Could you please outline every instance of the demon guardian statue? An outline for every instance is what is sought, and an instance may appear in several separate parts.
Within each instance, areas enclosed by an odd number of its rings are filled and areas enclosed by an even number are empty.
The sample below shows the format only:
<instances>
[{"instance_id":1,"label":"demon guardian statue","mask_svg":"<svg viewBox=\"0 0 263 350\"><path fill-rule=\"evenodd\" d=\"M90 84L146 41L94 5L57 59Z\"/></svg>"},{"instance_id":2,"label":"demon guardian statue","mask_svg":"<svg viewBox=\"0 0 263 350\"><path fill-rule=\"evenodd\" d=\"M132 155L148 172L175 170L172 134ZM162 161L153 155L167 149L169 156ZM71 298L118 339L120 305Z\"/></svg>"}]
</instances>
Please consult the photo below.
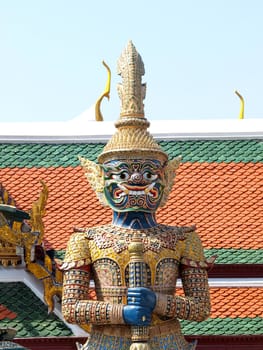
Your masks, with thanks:
<instances>
[{"instance_id":1,"label":"demon guardian statue","mask_svg":"<svg viewBox=\"0 0 263 350\"><path fill-rule=\"evenodd\" d=\"M208 265L204 258L202 245L194 227L181 227L161 225L156 222L155 211L166 203L180 159L168 160L168 156L154 140L147 130L149 123L144 115L145 84L141 84L141 78L144 73L144 66L141 58L133 45L130 41L118 61L118 72L122 78L122 83L117 87L121 102L121 110L120 117L116 124L117 131L109 141L98 158L98 164L82 158L81 162L90 183L102 203L113 210L113 221L107 225L82 229L72 235L69 242L63 265L64 275L63 298L63 314L67 322L81 325L91 324L90 336L81 349L86 350L127 350L131 349L174 350L186 350L195 349L195 342L190 344L183 337L178 319L200 321L206 319L210 312L210 300L206 269ZM179 273L182 279L184 296L176 295L176 284ZM89 300L89 287L91 278L95 282L96 300Z\"/></svg>"}]
</instances>

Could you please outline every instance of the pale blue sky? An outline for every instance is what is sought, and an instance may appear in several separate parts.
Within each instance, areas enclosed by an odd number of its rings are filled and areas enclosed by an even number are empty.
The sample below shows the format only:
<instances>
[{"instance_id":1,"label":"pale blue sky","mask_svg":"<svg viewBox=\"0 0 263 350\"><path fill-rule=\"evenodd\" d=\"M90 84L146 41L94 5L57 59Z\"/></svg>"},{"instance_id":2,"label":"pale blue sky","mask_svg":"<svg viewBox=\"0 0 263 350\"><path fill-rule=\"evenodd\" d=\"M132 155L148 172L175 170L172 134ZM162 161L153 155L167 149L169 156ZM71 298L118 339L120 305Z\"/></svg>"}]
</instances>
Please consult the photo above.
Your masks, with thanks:
<instances>
[{"instance_id":1,"label":"pale blue sky","mask_svg":"<svg viewBox=\"0 0 263 350\"><path fill-rule=\"evenodd\" d=\"M239 100L233 90L238 89L245 99L245 118L263 118L263 0L162 0L104 1L74 0L0 0L0 121L55 121L68 120L78 115L93 104L104 89L106 81L106 72L100 61L105 60L112 70L112 88L110 101L104 100L103 105L104 120L116 120L119 115L119 100L116 90L116 85L120 80L116 73L116 62L130 38L141 55L145 65L146 74L143 81L147 83L145 110L148 119L193 119L238 118L239 110Z\"/></svg>"}]
</instances>

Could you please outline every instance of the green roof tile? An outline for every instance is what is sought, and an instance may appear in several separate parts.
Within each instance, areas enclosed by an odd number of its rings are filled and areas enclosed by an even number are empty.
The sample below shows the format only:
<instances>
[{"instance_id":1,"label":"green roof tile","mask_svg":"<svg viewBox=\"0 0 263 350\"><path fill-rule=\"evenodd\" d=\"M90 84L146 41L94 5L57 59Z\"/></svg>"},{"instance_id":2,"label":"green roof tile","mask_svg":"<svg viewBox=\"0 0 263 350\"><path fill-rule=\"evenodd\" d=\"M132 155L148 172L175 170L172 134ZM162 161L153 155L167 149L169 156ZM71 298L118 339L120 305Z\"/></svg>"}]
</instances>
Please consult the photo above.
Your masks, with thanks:
<instances>
[{"instance_id":1,"label":"green roof tile","mask_svg":"<svg viewBox=\"0 0 263 350\"><path fill-rule=\"evenodd\" d=\"M71 331L54 313L48 314L47 306L43 304L41 300L23 283L19 282L11 282L9 283L0 283L0 303L17 315L17 317L11 320L8 318L1 320L1 327L8 327L15 328L17 332L16 337L34 337L57 336L67 336L72 335Z\"/></svg>"},{"instance_id":2,"label":"green roof tile","mask_svg":"<svg viewBox=\"0 0 263 350\"><path fill-rule=\"evenodd\" d=\"M172 157L182 155L183 158L183 162L223 162L263 162L263 142L259 140L214 140L208 141L194 140L192 141L161 141L160 144L167 153Z\"/></svg>"},{"instance_id":3,"label":"green roof tile","mask_svg":"<svg viewBox=\"0 0 263 350\"><path fill-rule=\"evenodd\" d=\"M263 326L263 318L259 317L254 318L221 318L209 319L202 322L185 321L181 321L182 329L183 334L188 335L257 335L262 334Z\"/></svg>"},{"instance_id":4,"label":"green roof tile","mask_svg":"<svg viewBox=\"0 0 263 350\"><path fill-rule=\"evenodd\" d=\"M65 255L65 250L56 250L55 252L54 250L55 258L63 260Z\"/></svg>"},{"instance_id":5,"label":"green roof tile","mask_svg":"<svg viewBox=\"0 0 263 350\"><path fill-rule=\"evenodd\" d=\"M216 264L263 264L263 250L261 249L217 249L213 248L215 249L205 249L205 256L208 257L215 255L217 255Z\"/></svg>"},{"instance_id":6,"label":"green roof tile","mask_svg":"<svg viewBox=\"0 0 263 350\"><path fill-rule=\"evenodd\" d=\"M96 160L104 145L103 143L94 143L80 144L76 143L70 144L14 144L4 143L0 145L0 152L1 162L0 167L56 167L79 166L78 154L91 160ZM201 141L195 140L193 141L160 141L161 145L171 158L182 155L184 162L263 162L263 142L255 140L225 140Z\"/></svg>"}]
</instances>

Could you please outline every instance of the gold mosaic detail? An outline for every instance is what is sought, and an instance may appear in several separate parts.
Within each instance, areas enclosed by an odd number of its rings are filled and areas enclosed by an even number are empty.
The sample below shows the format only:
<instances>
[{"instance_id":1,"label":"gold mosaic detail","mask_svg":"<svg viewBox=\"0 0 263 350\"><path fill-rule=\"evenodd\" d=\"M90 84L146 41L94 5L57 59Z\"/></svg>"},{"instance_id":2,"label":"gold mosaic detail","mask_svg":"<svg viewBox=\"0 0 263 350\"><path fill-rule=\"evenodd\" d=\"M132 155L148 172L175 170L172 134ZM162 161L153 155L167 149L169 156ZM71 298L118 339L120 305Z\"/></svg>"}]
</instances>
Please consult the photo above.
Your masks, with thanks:
<instances>
[{"instance_id":1,"label":"gold mosaic detail","mask_svg":"<svg viewBox=\"0 0 263 350\"><path fill-rule=\"evenodd\" d=\"M43 281L44 289L44 299L50 311L54 309L54 295L61 297L62 289L62 272L58 269L56 261L51 259L47 254L42 244L44 233L44 227L43 218L48 197L48 188L44 182L40 181L42 189L37 200L32 204L32 208L29 212L30 219L27 221L15 221L10 224L2 212L0 215L0 263L5 267L10 264L15 266L25 261L27 271L31 272L36 278ZM0 203L10 206L15 206L15 202L0 183ZM38 253L41 249L41 258L37 258Z\"/></svg>"},{"instance_id":2,"label":"gold mosaic detail","mask_svg":"<svg viewBox=\"0 0 263 350\"><path fill-rule=\"evenodd\" d=\"M68 243L66 252L63 264L62 263L61 269L66 270L70 269L74 267L79 267L85 265L87 265L91 263L90 251L89 246L89 242L87 238L87 236L85 232L77 232L72 235Z\"/></svg>"},{"instance_id":3,"label":"gold mosaic detail","mask_svg":"<svg viewBox=\"0 0 263 350\"><path fill-rule=\"evenodd\" d=\"M176 171L180 164L181 160L181 156L180 156L168 161L166 168L165 166L164 177L165 177L164 182L165 185L164 190L163 196L160 205L160 207L163 207L166 203L171 192L174 182L175 177L176 175Z\"/></svg>"},{"instance_id":4,"label":"gold mosaic detail","mask_svg":"<svg viewBox=\"0 0 263 350\"><path fill-rule=\"evenodd\" d=\"M118 93L121 100L121 115L131 115L144 116L144 110L143 101L145 97L146 91L146 84L141 84L141 77L145 74L144 65L140 55L131 41L129 41L127 46L121 55L117 63L117 72L121 76L123 80L122 84L118 84Z\"/></svg>"},{"instance_id":5,"label":"gold mosaic detail","mask_svg":"<svg viewBox=\"0 0 263 350\"><path fill-rule=\"evenodd\" d=\"M112 160L125 159L154 159L159 160L164 167L165 171L165 185L164 194L160 206L165 205L174 182L175 172L179 165L180 161L179 157L172 160L168 161L168 156L155 140L148 130L150 123L144 116L144 110L143 101L145 97L146 85L141 83L141 78L144 73L144 66L141 58L133 44L130 41L122 54L118 62L118 72L124 81L118 85L118 90L121 101L121 109L120 118L115 124L117 130L105 146L102 152L98 157L98 162L101 164ZM106 206L108 205L103 193L104 183L103 173L101 167L97 164L87 159L79 157L80 161L86 176L91 186L101 203Z\"/></svg>"},{"instance_id":6,"label":"gold mosaic detail","mask_svg":"<svg viewBox=\"0 0 263 350\"><path fill-rule=\"evenodd\" d=\"M143 158L147 159L157 159L164 163L167 161L168 156L161 148L153 138L147 130L147 123L143 124L140 120L131 117L127 120L121 120L115 125L118 129L106 145L102 153L98 158L98 162L102 163L106 161L120 159L139 159Z\"/></svg>"},{"instance_id":7,"label":"gold mosaic detail","mask_svg":"<svg viewBox=\"0 0 263 350\"><path fill-rule=\"evenodd\" d=\"M96 194L101 203L102 204L106 206L107 204L103 194L104 186L104 178L102 172L101 166L98 164L85 158L81 157L79 157L80 162L82 167L83 167L85 175L91 187Z\"/></svg>"},{"instance_id":8,"label":"gold mosaic detail","mask_svg":"<svg viewBox=\"0 0 263 350\"><path fill-rule=\"evenodd\" d=\"M157 303L154 312L162 317L175 318L186 320L198 321L199 322L205 320L209 315L211 306L210 303L210 299L208 282L206 270L197 268L187 268L182 270L182 280L185 296L170 295L161 293L157 293Z\"/></svg>"},{"instance_id":9,"label":"gold mosaic detail","mask_svg":"<svg viewBox=\"0 0 263 350\"><path fill-rule=\"evenodd\" d=\"M150 229L140 230L139 231L117 227L113 225L105 225L88 229L82 229L71 236L67 249L62 269L67 270L72 268L97 263L99 267L105 261L107 268L111 265L117 265L113 270L119 273L121 281L125 281L125 269L129 261L128 247L131 242L135 232L139 232L139 234L144 246L144 257L145 261L149 266L152 274L151 279L153 284L156 283L155 279L159 263L171 259L186 266L205 268L210 266L205 260L203 253L203 249L198 235L194 231L194 227L170 227L163 225L159 225ZM119 265L120 269L116 269Z\"/></svg>"},{"instance_id":10,"label":"gold mosaic detail","mask_svg":"<svg viewBox=\"0 0 263 350\"><path fill-rule=\"evenodd\" d=\"M132 159L141 158L158 159L163 163L167 162L168 156L160 147L147 130L150 124L144 116L144 107L143 102L146 92L146 84L141 84L141 79L144 74L144 65L140 55L131 41L130 41L118 60L118 73L122 78L122 84L118 84L118 91L121 102L121 107L120 118L115 125L117 130L105 147L102 153L98 158L99 164L109 160L122 159Z\"/></svg>"},{"instance_id":11,"label":"gold mosaic detail","mask_svg":"<svg viewBox=\"0 0 263 350\"><path fill-rule=\"evenodd\" d=\"M112 225L106 225L94 228L87 230L87 237L94 240L96 244L100 249L104 249L112 247L115 252L118 253L128 249L129 244L131 243L133 239L135 234L139 235L143 243L144 248L144 252L148 250L159 253L161 249L166 248L172 250L176 250L176 244L178 240L185 240L187 232L191 232L195 227L169 227L161 224L154 227L148 229L142 230L136 230L119 227Z\"/></svg>"},{"instance_id":12,"label":"gold mosaic detail","mask_svg":"<svg viewBox=\"0 0 263 350\"><path fill-rule=\"evenodd\" d=\"M161 224L149 229L141 230L136 230L118 227L110 224L87 229L81 229L72 235L69 241L67 248L63 266L65 268L77 267L90 263L103 256L102 250L107 249L111 249L114 259L119 254L127 250L135 234L139 232L139 234L144 246L144 253L154 252L162 255L162 251L165 249L176 251L180 248L181 259L187 262L189 261L204 262L203 248L199 237L194 230L195 226L183 227L171 227Z\"/></svg>"}]
</instances>

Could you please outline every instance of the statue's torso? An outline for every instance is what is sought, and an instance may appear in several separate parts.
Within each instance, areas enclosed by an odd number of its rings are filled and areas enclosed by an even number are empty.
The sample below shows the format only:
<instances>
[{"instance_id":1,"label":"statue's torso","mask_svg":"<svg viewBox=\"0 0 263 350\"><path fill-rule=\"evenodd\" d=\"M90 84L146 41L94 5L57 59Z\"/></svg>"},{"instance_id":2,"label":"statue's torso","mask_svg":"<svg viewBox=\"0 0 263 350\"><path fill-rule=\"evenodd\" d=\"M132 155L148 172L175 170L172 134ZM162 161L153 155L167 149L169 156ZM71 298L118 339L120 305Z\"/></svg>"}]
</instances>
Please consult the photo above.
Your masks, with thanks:
<instances>
[{"instance_id":1,"label":"statue's torso","mask_svg":"<svg viewBox=\"0 0 263 350\"><path fill-rule=\"evenodd\" d=\"M182 265L201 264L205 263L202 249L198 235L194 231L194 227L172 227L161 225L148 229L139 230L127 229L113 225L107 225L81 230L72 237L64 262L65 269L87 265L91 267L91 277L94 281L97 299L112 304L127 304L126 296L129 285L129 270L130 256L128 248L134 236L139 235L142 240L144 248L143 257L147 272L144 286L149 288L158 293L169 295L174 295L176 290L176 284ZM170 320L153 313L150 331L151 345L153 349L162 349L161 342L165 339L166 346L168 333L172 349L174 344L183 343L181 349L191 349L182 336L179 321L175 318ZM84 349L97 349L94 344L100 343L102 338L108 344L110 336L123 336L129 345L131 329L129 325L93 325L92 336ZM120 349L119 345L111 349Z\"/></svg>"},{"instance_id":2,"label":"statue's torso","mask_svg":"<svg viewBox=\"0 0 263 350\"><path fill-rule=\"evenodd\" d=\"M90 263L92 264L92 270L97 297L100 300L116 303L126 303L127 288L129 285L129 263L130 259L128 247L134 235L139 233L144 245L144 252L143 256L147 271L147 277L145 281L145 286L150 288L157 292L168 294L175 294L176 283L179 273L180 262L185 246L185 240L188 228L169 227L161 225L158 225L152 228L138 231L119 227L111 225L106 225L88 230L86 234L89 244Z\"/></svg>"}]
</instances>

